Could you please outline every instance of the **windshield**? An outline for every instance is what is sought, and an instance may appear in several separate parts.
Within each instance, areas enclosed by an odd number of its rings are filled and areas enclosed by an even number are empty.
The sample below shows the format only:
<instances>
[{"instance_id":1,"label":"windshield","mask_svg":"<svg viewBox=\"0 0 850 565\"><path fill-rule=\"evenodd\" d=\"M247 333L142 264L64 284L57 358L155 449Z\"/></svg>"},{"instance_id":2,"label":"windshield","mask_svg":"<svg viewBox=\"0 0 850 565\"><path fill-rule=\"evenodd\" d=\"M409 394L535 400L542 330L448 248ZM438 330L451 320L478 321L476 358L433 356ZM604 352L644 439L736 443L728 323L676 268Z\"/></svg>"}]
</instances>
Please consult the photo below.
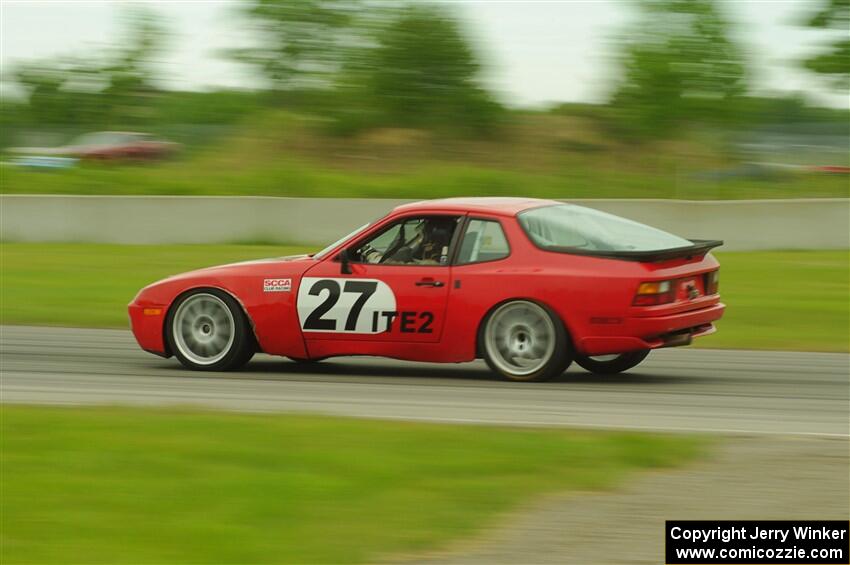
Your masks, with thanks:
<instances>
[{"instance_id":1,"label":"windshield","mask_svg":"<svg viewBox=\"0 0 850 565\"><path fill-rule=\"evenodd\" d=\"M371 223L368 223L361 226L350 233L339 239L317 253L313 255L313 258L320 259L343 242L354 237L371 225Z\"/></svg>"},{"instance_id":2,"label":"windshield","mask_svg":"<svg viewBox=\"0 0 850 565\"><path fill-rule=\"evenodd\" d=\"M146 134L127 133L117 132L96 132L82 135L71 141L72 145L84 146L111 145L123 143L128 143L145 138Z\"/></svg>"},{"instance_id":3,"label":"windshield","mask_svg":"<svg viewBox=\"0 0 850 565\"><path fill-rule=\"evenodd\" d=\"M519 221L525 232L536 245L544 249L557 250L573 249L577 251L655 251L692 246L691 241L639 223L592 209L574 205L564 204L531 209L519 214Z\"/></svg>"}]
</instances>

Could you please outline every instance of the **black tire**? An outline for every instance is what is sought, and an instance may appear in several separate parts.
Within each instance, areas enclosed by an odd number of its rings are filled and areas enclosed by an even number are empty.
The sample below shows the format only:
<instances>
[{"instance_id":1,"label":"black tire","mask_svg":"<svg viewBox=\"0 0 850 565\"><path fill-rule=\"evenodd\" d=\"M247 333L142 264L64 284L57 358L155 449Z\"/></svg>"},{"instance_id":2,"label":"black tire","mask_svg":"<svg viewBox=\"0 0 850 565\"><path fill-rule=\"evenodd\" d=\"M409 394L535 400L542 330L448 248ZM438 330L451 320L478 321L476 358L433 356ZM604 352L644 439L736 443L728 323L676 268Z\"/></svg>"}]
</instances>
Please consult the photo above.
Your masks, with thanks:
<instances>
[{"instance_id":1,"label":"black tire","mask_svg":"<svg viewBox=\"0 0 850 565\"><path fill-rule=\"evenodd\" d=\"M287 358L291 361L298 364L304 364L308 365L311 364L315 364L327 359L327 357L313 358L304 358L288 356Z\"/></svg>"},{"instance_id":2,"label":"black tire","mask_svg":"<svg viewBox=\"0 0 850 565\"><path fill-rule=\"evenodd\" d=\"M599 360L583 355L576 355L575 360L577 364L589 372L597 374L614 374L626 371L636 366L644 360L651 351L647 349L627 353L623 353L612 359L606 360Z\"/></svg>"},{"instance_id":3,"label":"black tire","mask_svg":"<svg viewBox=\"0 0 850 565\"><path fill-rule=\"evenodd\" d=\"M489 312L480 325L478 337L479 350L491 370L508 380L525 382L549 380L563 373L573 361L573 348L563 322L549 307L527 300L514 300L499 305ZM538 366L532 364L528 367L513 367L516 361L506 359L503 348L501 350L492 334L499 331L498 317L509 308L519 309L524 308L533 313L531 319L538 317L541 324L545 327L547 334L551 334L546 340L546 352L540 359ZM542 342L539 336L531 335L518 342L528 341L528 348L534 349L538 342ZM513 327L522 327L521 322ZM525 359L519 355L518 359ZM551 338L551 347L548 343ZM509 327L509 331L515 331Z\"/></svg>"},{"instance_id":4,"label":"black tire","mask_svg":"<svg viewBox=\"0 0 850 565\"><path fill-rule=\"evenodd\" d=\"M195 289L179 297L170 307L165 324L165 336L168 347L177 359L188 369L202 371L231 371L241 368L251 359L257 350L257 345L248 318L236 300L227 293L217 289ZM201 354L197 343L192 345L187 334L192 333L190 328L179 334L175 334L176 328L175 319L181 315L181 321L185 319L182 309L183 305L190 305L194 302L205 302L215 305L225 321L218 326L211 320L213 340L215 330L227 326L232 334L232 341L229 332L225 343L215 355L205 357Z\"/></svg>"}]
</instances>

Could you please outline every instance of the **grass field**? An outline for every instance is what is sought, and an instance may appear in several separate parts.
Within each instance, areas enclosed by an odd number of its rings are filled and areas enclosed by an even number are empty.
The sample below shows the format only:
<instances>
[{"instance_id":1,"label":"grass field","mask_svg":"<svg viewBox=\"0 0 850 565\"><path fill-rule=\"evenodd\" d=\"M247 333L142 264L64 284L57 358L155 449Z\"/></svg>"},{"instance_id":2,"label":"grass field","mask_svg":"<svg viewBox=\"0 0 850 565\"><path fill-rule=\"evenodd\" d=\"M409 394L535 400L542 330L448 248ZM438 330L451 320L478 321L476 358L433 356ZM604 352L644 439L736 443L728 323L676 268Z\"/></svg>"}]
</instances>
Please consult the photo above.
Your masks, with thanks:
<instances>
[{"instance_id":1,"label":"grass field","mask_svg":"<svg viewBox=\"0 0 850 565\"><path fill-rule=\"evenodd\" d=\"M176 246L137 246L78 244L39 244L5 243L0 246L0 319L1 323L118 327L127 327L126 305L141 287L165 276L200 267L236 261L304 252L311 249L296 247L248 245L238 246L188 245ZM850 288L850 256L842 251L806 251L802 252L761 252L717 253L721 265L721 293L728 306L726 317L719 323L717 334L698 340L700 346L713 347L840 351L849 351L850 306L847 299Z\"/></svg>"},{"instance_id":2,"label":"grass field","mask_svg":"<svg viewBox=\"0 0 850 565\"><path fill-rule=\"evenodd\" d=\"M0 562L6 563L373 563L382 556L426 550L484 527L498 514L543 493L613 488L635 470L667 467L687 463L706 449L706 439L626 433L453 426L281 415L259 415L109 408L46 408L2 406L0 445L2 508L0 515Z\"/></svg>"},{"instance_id":3,"label":"grass field","mask_svg":"<svg viewBox=\"0 0 850 565\"><path fill-rule=\"evenodd\" d=\"M156 164L86 164L68 170L40 171L0 165L0 192L27 194L106 194L251 195L335 197L432 198L458 195L479 196L522 195L549 198L615 198L744 199L760 198L843 197L850 195L846 176L768 171L748 175L715 138L701 138L631 145L601 129L597 122L577 116L520 116L496 140L444 139L419 130L392 129L376 131L351 139L324 135L313 118L275 111L253 117L234 130L232 135L200 148L191 148L174 160Z\"/></svg>"},{"instance_id":4,"label":"grass field","mask_svg":"<svg viewBox=\"0 0 850 565\"><path fill-rule=\"evenodd\" d=\"M791 252L721 252L716 255L721 264L720 287L722 299L727 305L727 310L714 335L695 341L703 347L776 349L847 352L850 347L850 255L845 251L795 251Z\"/></svg>"},{"instance_id":5,"label":"grass field","mask_svg":"<svg viewBox=\"0 0 850 565\"><path fill-rule=\"evenodd\" d=\"M0 319L3 323L106 327L128 327L126 306L143 286L167 276L194 269L245 260L301 253L316 249L288 246L229 245L189 245L155 246L77 244L22 244L2 243L0 247Z\"/></svg>"},{"instance_id":6,"label":"grass field","mask_svg":"<svg viewBox=\"0 0 850 565\"><path fill-rule=\"evenodd\" d=\"M215 196L220 195L256 196L347 197L413 199L452 197L461 194L468 196L522 196L561 199L600 198L661 198L704 200L848 197L847 176L820 174L788 174L776 180L741 179L722 182L695 180L675 170L650 172L623 170L615 164L592 166L582 162L566 163L553 172L537 172L471 164L425 163L405 171L338 170L304 160L282 157L270 165L223 167L219 164L192 160L143 167L139 165L93 165L65 171L33 171L1 166L0 193L12 194L179 195Z\"/></svg>"}]
</instances>

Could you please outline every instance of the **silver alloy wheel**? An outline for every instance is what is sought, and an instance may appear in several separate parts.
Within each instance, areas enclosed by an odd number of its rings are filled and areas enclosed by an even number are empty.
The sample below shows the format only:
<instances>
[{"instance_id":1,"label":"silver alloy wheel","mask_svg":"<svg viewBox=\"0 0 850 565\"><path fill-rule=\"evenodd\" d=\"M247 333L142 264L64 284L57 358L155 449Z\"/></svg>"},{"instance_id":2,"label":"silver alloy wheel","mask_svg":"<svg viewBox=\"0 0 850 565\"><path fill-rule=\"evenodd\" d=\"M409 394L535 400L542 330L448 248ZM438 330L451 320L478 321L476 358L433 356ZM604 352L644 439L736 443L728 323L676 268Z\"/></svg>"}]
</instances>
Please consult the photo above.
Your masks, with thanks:
<instances>
[{"instance_id":1,"label":"silver alloy wheel","mask_svg":"<svg viewBox=\"0 0 850 565\"><path fill-rule=\"evenodd\" d=\"M198 365L212 365L226 356L231 349L235 338L235 323L232 312L221 298L209 293L199 293L191 296L180 304L173 318L172 333L175 343L181 354L190 361Z\"/></svg>"},{"instance_id":2,"label":"silver alloy wheel","mask_svg":"<svg viewBox=\"0 0 850 565\"><path fill-rule=\"evenodd\" d=\"M526 301L513 301L505 304L498 308L490 317L485 330L485 346L492 362L503 372L517 376L526 376L538 371L547 364L555 352L556 332L554 324L548 313L539 305Z\"/></svg>"}]
</instances>

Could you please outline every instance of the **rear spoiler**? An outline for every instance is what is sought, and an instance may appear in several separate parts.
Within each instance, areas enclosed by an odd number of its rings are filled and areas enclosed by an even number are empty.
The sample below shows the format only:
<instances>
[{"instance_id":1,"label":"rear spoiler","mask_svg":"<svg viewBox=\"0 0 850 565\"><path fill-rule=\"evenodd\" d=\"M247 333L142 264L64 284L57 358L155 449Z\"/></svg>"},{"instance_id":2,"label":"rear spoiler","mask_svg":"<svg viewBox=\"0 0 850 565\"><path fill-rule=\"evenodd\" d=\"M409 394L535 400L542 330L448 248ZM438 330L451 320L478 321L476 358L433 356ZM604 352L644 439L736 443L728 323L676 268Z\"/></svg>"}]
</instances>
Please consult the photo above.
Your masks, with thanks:
<instances>
[{"instance_id":1,"label":"rear spoiler","mask_svg":"<svg viewBox=\"0 0 850 565\"><path fill-rule=\"evenodd\" d=\"M569 254L625 260L639 262L657 262L680 258L702 257L712 249L723 245L723 240L706 240L690 239L693 245L667 249L647 251L630 251L626 250L618 251L588 250L572 247L545 247L546 250Z\"/></svg>"}]
</instances>

